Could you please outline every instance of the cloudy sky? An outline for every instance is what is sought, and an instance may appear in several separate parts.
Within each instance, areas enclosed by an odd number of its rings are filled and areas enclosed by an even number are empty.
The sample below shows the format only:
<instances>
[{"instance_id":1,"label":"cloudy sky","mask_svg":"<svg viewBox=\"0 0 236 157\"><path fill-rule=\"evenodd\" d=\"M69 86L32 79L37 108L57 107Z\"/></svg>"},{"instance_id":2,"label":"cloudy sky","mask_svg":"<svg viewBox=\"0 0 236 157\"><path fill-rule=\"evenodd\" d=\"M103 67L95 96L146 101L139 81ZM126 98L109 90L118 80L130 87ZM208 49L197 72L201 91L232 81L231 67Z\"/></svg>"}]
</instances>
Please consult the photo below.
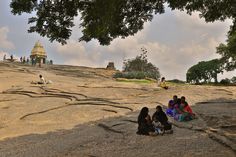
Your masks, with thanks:
<instances>
[{"instance_id":1,"label":"cloudy sky","mask_svg":"<svg viewBox=\"0 0 236 157\"><path fill-rule=\"evenodd\" d=\"M48 58L53 60L55 64L60 64L77 65L95 67L106 67L108 62L113 61L118 69L122 70L122 63L124 59L134 58L136 56L141 53L141 48L144 47L148 50L148 55L149 61L156 65L160 70L161 74L168 79L180 79L185 80L186 71L193 65L200 61L213 59L220 57L214 52L216 51L215 47L226 40L226 35L231 23L230 20L223 22L205 23L203 19L200 19L197 13L190 16L184 12L176 11L171 11L167 8L165 14L155 16L152 22L146 23L143 30L139 32L134 36L131 36L125 39L116 39L108 46L100 46L98 42L94 40L88 43L82 42L78 42L78 39L81 35L81 31L79 28L79 19L75 20L76 25L73 29L73 34L68 43L69 44L63 46L56 42L50 43L47 38L43 38L35 33L27 34L28 24L28 18L33 15L25 14L18 16L11 15L11 11L9 6L10 0L0 0L0 60L4 53L8 55L12 54L16 57L25 56L29 56L32 49L36 41L40 40L47 52ZM226 73L219 78L231 77L236 74L236 71L230 73Z\"/></svg>"}]
</instances>

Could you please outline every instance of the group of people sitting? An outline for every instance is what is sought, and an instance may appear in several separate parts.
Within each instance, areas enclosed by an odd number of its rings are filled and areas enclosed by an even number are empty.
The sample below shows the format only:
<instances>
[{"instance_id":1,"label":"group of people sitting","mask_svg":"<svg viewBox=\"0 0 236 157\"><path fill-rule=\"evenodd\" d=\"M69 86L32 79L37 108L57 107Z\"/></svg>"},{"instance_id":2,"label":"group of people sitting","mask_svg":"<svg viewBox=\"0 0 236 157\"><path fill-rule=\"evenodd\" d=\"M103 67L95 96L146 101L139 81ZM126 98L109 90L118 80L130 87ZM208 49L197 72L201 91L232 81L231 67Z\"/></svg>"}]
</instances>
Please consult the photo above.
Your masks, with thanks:
<instances>
[{"instance_id":1,"label":"group of people sitting","mask_svg":"<svg viewBox=\"0 0 236 157\"><path fill-rule=\"evenodd\" d=\"M171 123L167 121L169 120L168 119L166 115L163 111L161 106L157 106L156 108L156 112L153 114L152 119L149 114L149 109L146 107L144 107L142 108L138 117L138 129L137 134L144 135L148 135L155 136L159 134L163 135L166 132L171 133L173 132Z\"/></svg>"},{"instance_id":2,"label":"group of people sitting","mask_svg":"<svg viewBox=\"0 0 236 157\"><path fill-rule=\"evenodd\" d=\"M149 114L149 110L146 106L142 108L138 117L138 129L137 134L144 135L152 135L150 136L162 135L165 133L173 133L172 126L172 125L168 120L167 115L174 118L175 120L180 121L187 121L191 120L195 118L195 114L192 111L192 110L186 101L184 96L183 95L180 99L175 95L174 95L172 100L169 101L168 106L166 113L163 111L162 107L158 105L155 112L152 117Z\"/></svg>"},{"instance_id":3,"label":"group of people sitting","mask_svg":"<svg viewBox=\"0 0 236 157\"><path fill-rule=\"evenodd\" d=\"M183 96L180 98L177 97L177 95L174 95L173 98L173 100L170 100L168 104L168 109L166 110L166 114L171 117L174 117L175 120L180 121L187 121L191 120L195 118L195 115L192 110L188 103L186 102L186 98Z\"/></svg>"}]
</instances>

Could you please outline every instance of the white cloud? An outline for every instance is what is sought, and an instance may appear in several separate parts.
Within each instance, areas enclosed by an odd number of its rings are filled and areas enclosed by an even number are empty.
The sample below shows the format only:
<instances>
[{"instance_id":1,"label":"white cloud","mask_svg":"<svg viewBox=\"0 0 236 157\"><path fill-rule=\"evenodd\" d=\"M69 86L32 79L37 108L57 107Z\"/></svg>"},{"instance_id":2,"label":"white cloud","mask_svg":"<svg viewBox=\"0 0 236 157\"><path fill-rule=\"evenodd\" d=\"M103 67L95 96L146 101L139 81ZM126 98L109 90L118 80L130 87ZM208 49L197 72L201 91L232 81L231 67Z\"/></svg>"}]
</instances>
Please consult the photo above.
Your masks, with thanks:
<instances>
[{"instance_id":1,"label":"white cloud","mask_svg":"<svg viewBox=\"0 0 236 157\"><path fill-rule=\"evenodd\" d=\"M215 48L216 46L218 46L213 43L211 43L215 41L214 39L210 39L205 41L206 43L207 44L203 44L192 41L188 43L188 44L183 47L180 47L178 51L184 56L190 57L191 59L204 60L208 60L212 58L212 57L216 57Z\"/></svg>"},{"instance_id":2,"label":"white cloud","mask_svg":"<svg viewBox=\"0 0 236 157\"><path fill-rule=\"evenodd\" d=\"M59 54L65 59L64 64L75 65L85 66L89 66L94 67L99 66L99 64L98 62L100 57L99 54L101 53L97 52L88 53L90 52L88 52L83 44L74 40L70 40L67 44L68 45L63 45L57 44L56 49L58 54Z\"/></svg>"},{"instance_id":3,"label":"white cloud","mask_svg":"<svg viewBox=\"0 0 236 157\"><path fill-rule=\"evenodd\" d=\"M108 46L103 46L99 45L99 43L95 41L91 41L90 43L78 42L76 40L70 39L67 44L68 45L63 45L57 44L56 46L56 50L57 54L58 54L64 58L64 64L77 65L83 66L98 67L105 67L108 63L109 62L115 62L115 66L120 69L122 68L123 60L129 58L133 58L137 55L141 53L140 50L141 46L140 46L145 38L145 31L147 31L150 24L151 23L146 23L144 27L146 28L138 33L134 36L130 36L125 39L119 39L121 38L116 39Z\"/></svg>"},{"instance_id":4,"label":"white cloud","mask_svg":"<svg viewBox=\"0 0 236 157\"><path fill-rule=\"evenodd\" d=\"M8 40L7 35L9 31L9 28L7 27L0 27L0 49L14 49L15 48L14 44L10 41Z\"/></svg>"},{"instance_id":5,"label":"white cloud","mask_svg":"<svg viewBox=\"0 0 236 157\"><path fill-rule=\"evenodd\" d=\"M219 57L215 52L215 48L219 42L216 38L207 38L201 41L196 40L189 41L185 41L185 44L181 45L172 45L162 44L157 41L151 41L153 42L147 40L146 42L140 41L140 36L133 36L135 37L130 37L124 40L117 40L109 46L108 50L112 51L112 55L116 54L120 54L119 57L132 58L136 56L141 53L140 48L143 47L147 48L148 52L148 58L150 62L151 62L159 68L162 75L169 79L176 78L181 79L185 79L185 74L188 68L200 61L204 60L208 60ZM143 38L149 38L141 33ZM118 65L122 67L122 64ZM122 62L119 60L120 64Z\"/></svg>"},{"instance_id":6,"label":"white cloud","mask_svg":"<svg viewBox=\"0 0 236 157\"><path fill-rule=\"evenodd\" d=\"M101 46L94 40L88 43L78 42L72 39L64 47L58 44L56 49L58 54L64 58L64 63L67 64L87 66L98 67L105 67L109 61L113 61L118 69L121 69L123 65L123 60L133 58L141 53L141 47L147 48L149 61L151 62L159 68L162 75L169 79L173 79L175 78L184 80L187 69L200 61L213 59L219 57L215 52L215 48L219 43L224 42L230 23L230 21L226 21L225 23L219 22L208 24L204 20L199 18L197 12L190 16L185 13L177 11L173 11L175 12L168 15L157 16L159 17L151 23L146 23L143 30L139 32L134 36L130 36L124 39L116 39L108 46ZM161 32L158 28L164 29ZM164 28L168 27L168 29Z\"/></svg>"},{"instance_id":7,"label":"white cloud","mask_svg":"<svg viewBox=\"0 0 236 157\"><path fill-rule=\"evenodd\" d=\"M77 56L81 57L81 54L82 56L85 52L85 49L83 45L80 43L73 40L69 41L66 45L57 44L57 52L60 54L68 56Z\"/></svg>"}]
</instances>

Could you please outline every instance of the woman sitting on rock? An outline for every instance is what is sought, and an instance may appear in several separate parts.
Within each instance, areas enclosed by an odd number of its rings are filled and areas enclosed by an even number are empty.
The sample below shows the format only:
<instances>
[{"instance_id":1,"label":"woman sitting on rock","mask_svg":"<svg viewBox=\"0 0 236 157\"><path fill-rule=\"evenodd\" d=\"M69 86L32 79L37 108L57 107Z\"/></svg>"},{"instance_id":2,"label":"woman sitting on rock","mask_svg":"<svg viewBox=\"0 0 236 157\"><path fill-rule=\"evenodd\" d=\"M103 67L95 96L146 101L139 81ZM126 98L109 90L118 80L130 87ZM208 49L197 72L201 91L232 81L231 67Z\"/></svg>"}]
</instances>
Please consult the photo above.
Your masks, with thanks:
<instances>
[{"instance_id":1,"label":"woman sitting on rock","mask_svg":"<svg viewBox=\"0 0 236 157\"><path fill-rule=\"evenodd\" d=\"M159 85L161 87L167 90L168 88L168 86L166 84L165 77L163 77L162 76L161 81Z\"/></svg>"},{"instance_id":2,"label":"woman sitting on rock","mask_svg":"<svg viewBox=\"0 0 236 157\"><path fill-rule=\"evenodd\" d=\"M184 110L183 108L184 112L189 113L190 119L194 119L195 118L195 114L193 112L191 108L187 102L185 102L184 105Z\"/></svg>"},{"instance_id":3,"label":"woman sitting on rock","mask_svg":"<svg viewBox=\"0 0 236 157\"><path fill-rule=\"evenodd\" d=\"M147 107L143 107L140 112L139 116L138 117L138 129L137 134L142 135L149 135L154 136L158 134L154 132L156 131L155 130L153 124L152 126L152 122L149 113L148 115L149 109Z\"/></svg>"},{"instance_id":4,"label":"woman sitting on rock","mask_svg":"<svg viewBox=\"0 0 236 157\"><path fill-rule=\"evenodd\" d=\"M180 121L187 121L192 120L195 116L195 115L192 111L192 110L188 104L185 100L185 98L183 95L181 98L181 103L179 107L179 108L176 109L176 115L174 116L175 120Z\"/></svg>"}]
</instances>

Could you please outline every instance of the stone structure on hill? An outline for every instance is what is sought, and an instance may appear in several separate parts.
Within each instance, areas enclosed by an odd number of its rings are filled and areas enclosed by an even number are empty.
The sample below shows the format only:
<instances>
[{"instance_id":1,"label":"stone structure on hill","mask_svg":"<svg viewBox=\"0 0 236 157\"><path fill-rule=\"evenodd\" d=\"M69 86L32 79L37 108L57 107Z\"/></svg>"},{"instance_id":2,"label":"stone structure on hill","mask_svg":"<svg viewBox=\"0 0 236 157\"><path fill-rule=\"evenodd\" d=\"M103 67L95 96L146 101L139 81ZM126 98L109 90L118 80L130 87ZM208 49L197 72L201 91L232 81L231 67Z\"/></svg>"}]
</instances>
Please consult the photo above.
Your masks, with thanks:
<instances>
[{"instance_id":1,"label":"stone structure on hill","mask_svg":"<svg viewBox=\"0 0 236 157\"><path fill-rule=\"evenodd\" d=\"M106 68L108 70L116 70L115 65L114 67L114 62L109 62Z\"/></svg>"}]
</instances>

